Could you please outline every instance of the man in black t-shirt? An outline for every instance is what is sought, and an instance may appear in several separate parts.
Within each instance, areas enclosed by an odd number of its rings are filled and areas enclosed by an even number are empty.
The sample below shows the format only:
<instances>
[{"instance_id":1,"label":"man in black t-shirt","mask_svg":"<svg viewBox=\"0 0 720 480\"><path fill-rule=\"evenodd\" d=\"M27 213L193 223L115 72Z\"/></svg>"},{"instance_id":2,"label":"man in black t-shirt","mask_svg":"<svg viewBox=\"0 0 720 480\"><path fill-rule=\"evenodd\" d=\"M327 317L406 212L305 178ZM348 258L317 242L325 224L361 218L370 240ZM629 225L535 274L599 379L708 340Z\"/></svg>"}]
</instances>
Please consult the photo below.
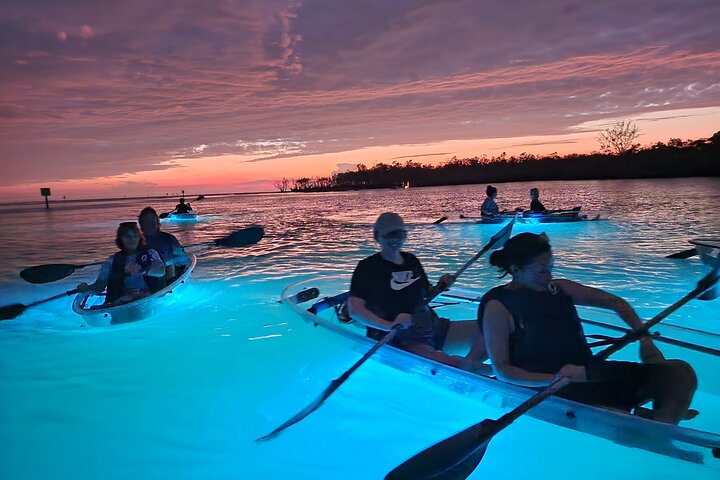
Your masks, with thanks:
<instances>
[{"instance_id":1,"label":"man in black t-shirt","mask_svg":"<svg viewBox=\"0 0 720 480\"><path fill-rule=\"evenodd\" d=\"M483 338L475 321L454 322L438 317L427 305L434 293L448 288L452 280L451 275L444 275L436 286L431 286L422 265L414 255L400 251L407 236L403 219L395 213L386 212L380 215L374 225L374 238L380 245L381 251L359 262L353 274L348 305L350 315L367 326L369 337L378 340L397 325L400 329L392 341L392 345L441 362L468 370L476 370L486 357ZM462 356L448 354L448 350L458 350L466 355Z\"/></svg>"}]
</instances>

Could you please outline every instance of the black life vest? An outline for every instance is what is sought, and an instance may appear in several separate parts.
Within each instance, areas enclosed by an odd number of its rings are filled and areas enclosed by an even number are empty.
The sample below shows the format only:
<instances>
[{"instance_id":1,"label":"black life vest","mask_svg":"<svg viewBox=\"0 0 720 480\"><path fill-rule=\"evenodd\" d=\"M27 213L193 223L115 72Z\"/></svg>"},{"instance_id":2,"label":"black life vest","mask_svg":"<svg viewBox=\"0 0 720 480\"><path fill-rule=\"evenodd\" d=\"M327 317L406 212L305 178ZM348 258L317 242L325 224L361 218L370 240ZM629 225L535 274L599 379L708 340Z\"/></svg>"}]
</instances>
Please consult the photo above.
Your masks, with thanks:
<instances>
[{"instance_id":1,"label":"black life vest","mask_svg":"<svg viewBox=\"0 0 720 480\"><path fill-rule=\"evenodd\" d=\"M125 290L124 286L126 255L121 251L114 254L107 287L106 302L113 302L123 296ZM146 275L144 278L153 293L158 291L166 286L165 277L154 277ZM135 260L145 271L153 261L148 254L149 249L144 250L137 250Z\"/></svg>"},{"instance_id":2,"label":"black life vest","mask_svg":"<svg viewBox=\"0 0 720 480\"><path fill-rule=\"evenodd\" d=\"M515 366L532 372L545 373L555 373L565 364L586 365L592 358L592 353L587 344L578 314L571 297L563 292L559 286L556 293L535 291L525 288L511 290L501 286L492 289L483 296L478 312L478 317L481 329L484 306L491 300L499 300L513 317L515 331L510 335L509 342L510 363Z\"/></svg>"}]
</instances>

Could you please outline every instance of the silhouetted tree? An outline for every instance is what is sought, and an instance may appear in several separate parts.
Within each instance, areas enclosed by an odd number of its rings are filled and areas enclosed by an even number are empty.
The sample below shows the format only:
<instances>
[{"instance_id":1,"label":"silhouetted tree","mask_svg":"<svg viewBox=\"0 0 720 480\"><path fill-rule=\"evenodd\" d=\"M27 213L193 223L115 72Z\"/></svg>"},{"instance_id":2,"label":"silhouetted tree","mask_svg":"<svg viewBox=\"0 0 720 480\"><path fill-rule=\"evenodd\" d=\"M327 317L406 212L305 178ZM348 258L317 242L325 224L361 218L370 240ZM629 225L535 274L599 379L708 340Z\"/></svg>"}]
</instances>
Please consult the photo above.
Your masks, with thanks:
<instances>
[{"instance_id":1,"label":"silhouetted tree","mask_svg":"<svg viewBox=\"0 0 720 480\"><path fill-rule=\"evenodd\" d=\"M602 152L610 154L620 155L636 149L641 146L634 143L639 134L639 129L631 120L618 122L607 128L598 135L598 140L600 144L600 148Z\"/></svg>"},{"instance_id":2,"label":"silhouetted tree","mask_svg":"<svg viewBox=\"0 0 720 480\"><path fill-rule=\"evenodd\" d=\"M274 186L279 192L284 193L290 190L290 180L287 178L283 178L281 179L273 182Z\"/></svg>"}]
</instances>

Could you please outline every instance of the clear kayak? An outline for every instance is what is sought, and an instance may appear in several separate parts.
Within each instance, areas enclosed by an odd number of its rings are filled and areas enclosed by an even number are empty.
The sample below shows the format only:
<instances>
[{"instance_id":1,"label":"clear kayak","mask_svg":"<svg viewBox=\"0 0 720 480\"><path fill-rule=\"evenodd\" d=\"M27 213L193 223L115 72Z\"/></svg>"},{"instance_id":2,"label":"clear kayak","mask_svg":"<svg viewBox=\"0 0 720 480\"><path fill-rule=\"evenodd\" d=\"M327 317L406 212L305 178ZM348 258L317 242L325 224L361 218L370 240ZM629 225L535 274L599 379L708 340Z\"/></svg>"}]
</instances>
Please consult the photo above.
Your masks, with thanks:
<instances>
[{"instance_id":1,"label":"clear kayak","mask_svg":"<svg viewBox=\"0 0 720 480\"><path fill-rule=\"evenodd\" d=\"M197 221L197 212L192 211L185 213L177 213L173 212L169 214L168 219L171 221L185 222L192 221Z\"/></svg>"},{"instance_id":2,"label":"clear kayak","mask_svg":"<svg viewBox=\"0 0 720 480\"><path fill-rule=\"evenodd\" d=\"M90 326L107 326L138 321L146 318L162 310L176 295L179 289L189 282L191 274L195 267L197 260L195 255L188 254L189 262L184 272L171 283L162 289L148 296L125 304L107 307L103 307L105 299L105 294L80 293L74 298L72 306L73 311L82 317Z\"/></svg>"},{"instance_id":3,"label":"clear kayak","mask_svg":"<svg viewBox=\"0 0 720 480\"><path fill-rule=\"evenodd\" d=\"M583 404L556 397L552 397L531 410L528 415L546 422L603 438L621 444L696 463L704 463L714 468L720 468L720 435L711 432L658 422L621 412ZM376 360L404 372L422 377L447 389L499 408L508 409L515 407L536 393L536 391L500 381L491 376L480 375L455 368L390 346L384 346L373 356ZM324 277L295 283L289 286L282 292L282 301L294 312L310 324L328 329L346 340L354 350L364 353L374 345L374 341L366 337L364 327L338 320L337 305L344 300L341 293L347 286L347 278ZM440 305L456 305L464 296L447 294L436 299ZM712 416L713 412L703 412L704 415ZM709 375L717 376L717 369Z\"/></svg>"},{"instance_id":4,"label":"clear kayak","mask_svg":"<svg viewBox=\"0 0 720 480\"><path fill-rule=\"evenodd\" d=\"M580 207L576 207L575 209L555 211L543 213L535 213L530 211L518 212L517 221L521 223L532 224L561 223L587 221L599 220L599 215L591 217L580 212ZM514 213L505 213L494 216L472 216L460 215L461 219L474 222L480 224L500 224L515 217Z\"/></svg>"},{"instance_id":5,"label":"clear kayak","mask_svg":"<svg viewBox=\"0 0 720 480\"><path fill-rule=\"evenodd\" d=\"M689 242L694 245L697 251L701 255L708 255L717 257L720 252L720 239L703 238L699 238L690 240Z\"/></svg>"}]
</instances>

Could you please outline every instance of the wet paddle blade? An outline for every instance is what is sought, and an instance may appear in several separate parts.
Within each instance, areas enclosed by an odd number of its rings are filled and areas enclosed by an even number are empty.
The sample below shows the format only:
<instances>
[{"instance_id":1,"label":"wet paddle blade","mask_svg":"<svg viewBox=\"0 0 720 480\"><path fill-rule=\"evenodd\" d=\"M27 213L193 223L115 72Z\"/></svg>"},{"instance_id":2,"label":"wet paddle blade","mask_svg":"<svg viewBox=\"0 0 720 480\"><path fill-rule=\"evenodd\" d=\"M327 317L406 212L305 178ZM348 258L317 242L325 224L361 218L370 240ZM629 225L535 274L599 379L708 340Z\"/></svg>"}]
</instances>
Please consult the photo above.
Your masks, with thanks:
<instances>
[{"instance_id":1,"label":"wet paddle blade","mask_svg":"<svg viewBox=\"0 0 720 480\"><path fill-rule=\"evenodd\" d=\"M449 218L445 215L442 216L442 217L437 220L433 222L433 225L436 225L441 223L447 220Z\"/></svg>"},{"instance_id":2,"label":"wet paddle blade","mask_svg":"<svg viewBox=\"0 0 720 480\"><path fill-rule=\"evenodd\" d=\"M159 215L160 220L161 219L164 219L169 217L170 213L173 213L171 212L164 212Z\"/></svg>"},{"instance_id":3,"label":"wet paddle blade","mask_svg":"<svg viewBox=\"0 0 720 480\"><path fill-rule=\"evenodd\" d=\"M48 264L46 265L42 265L30 267L25 269L20 272L20 277L28 283L37 284L42 284L56 281L64 278L72 274L77 268L75 265L67 264Z\"/></svg>"},{"instance_id":4,"label":"wet paddle blade","mask_svg":"<svg viewBox=\"0 0 720 480\"><path fill-rule=\"evenodd\" d=\"M256 226L243 229L233 233L221 239L215 241L216 245L224 247L240 247L249 246L257 243L264 237L264 230L261 226Z\"/></svg>"},{"instance_id":5,"label":"wet paddle blade","mask_svg":"<svg viewBox=\"0 0 720 480\"><path fill-rule=\"evenodd\" d=\"M8 320L13 319L17 317L24 312L27 307L22 304L13 304L1 307L0 308L0 320Z\"/></svg>"},{"instance_id":6,"label":"wet paddle blade","mask_svg":"<svg viewBox=\"0 0 720 480\"><path fill-rule=\"evenodd\" d=\"M419 453L391 471L384 479L389 480L453 480L466 479L476 468L484 456L489 442L497 430L495 420L487 419L480 423L474 425Z\"/></svg>"},{"instance_id":7,"label":"wet paddle blade","mask_svg":"<svg viewBox=\"0 0 720 480\"><path fill-rule=\"evenodd\" d=\"M493 236L487 245L488 249L490 248L497 249L502 248L507 241L511 237L514 224L517 217L517 213L516 216L504 227Z\"/></svg>"},{"instance_id":8,"label":"wet paddle blade","mask_svg":"<svg viewBox=\"0 0 720 480\"><path fill-rule=\"evenodd\" d=\"M685 250L669 255L667 255L666 258L673 259L686 259L694 256L698 254L697 250L696 248L692 248L690 249Z\"/></svg>"}]
</instances>

